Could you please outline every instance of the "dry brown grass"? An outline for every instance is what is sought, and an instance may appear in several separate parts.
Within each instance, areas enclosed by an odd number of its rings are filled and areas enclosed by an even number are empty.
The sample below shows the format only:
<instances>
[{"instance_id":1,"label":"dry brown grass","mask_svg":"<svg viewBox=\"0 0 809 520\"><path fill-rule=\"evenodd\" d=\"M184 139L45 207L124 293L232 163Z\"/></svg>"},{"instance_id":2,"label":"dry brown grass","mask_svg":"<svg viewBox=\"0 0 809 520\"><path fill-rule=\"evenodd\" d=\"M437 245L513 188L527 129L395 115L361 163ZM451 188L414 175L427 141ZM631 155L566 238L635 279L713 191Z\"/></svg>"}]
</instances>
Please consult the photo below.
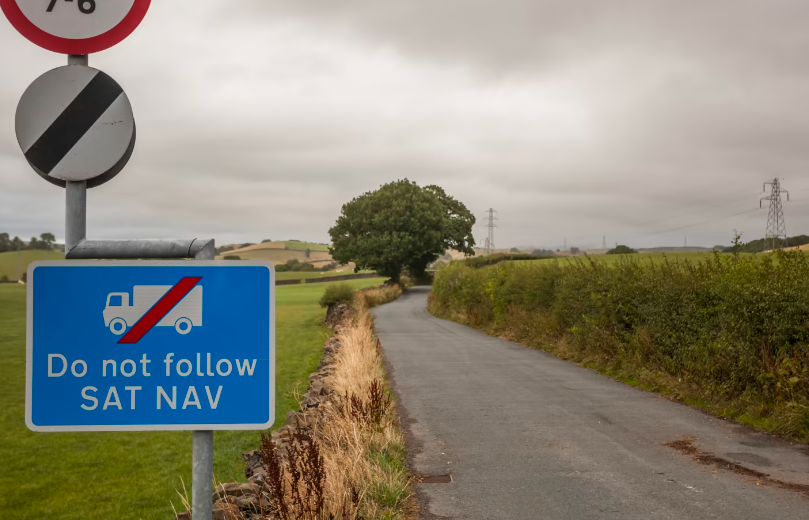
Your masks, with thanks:
<instances>
[{"instance_id":1,"label":"dry brown grass","mask_svg":"<svg viewBox=\"0 0 809 520\"><path fill-rule=\"evenodd\" d=\"M354 304L355 310L349 322L340 327L337 336L341 345L332 358L330 375L323 382L331 391L333 404L317 419L299 414L297 427L292 430L291 442L280 447L267 435L262 435L261 451L268 493L263 493L250 513L241 512L229 497L220 505L221 513L230 520L254 520L260 518L279 518L283 520L394 520L414 517L415 503L412 485L413 480L407 469L404 437L387 386L379 344L373 333L369 306L392 301L403 292L399 286L384 286L356 293ZM188 506L187 494L180 493L184 505Z\"/></svg>"},{"instance_id":2,"label":"dry brown grass","mask_svg":"<svg viewBox=\"0 0 809 520\"><path fill-rule=\"evenodd\" d=\"M320 443L326 475L326 495L327 511L338 514L353 492L360 492L359 514L366 519L386 519L403 518L411 504L412 492L404 454L404 439L394 410L389 408L379 415L378 420L368 419L374 415L353 413L352 400L372 409L379 396L374 397L374 388L386 379L377 341L373 334L371 317L368 308L367 299L379 300L387 298L395 299L402 291L397 287L384 287L361 293L354 302L357 308L352 324L337 334L342 346L335 357L333 374L325 381L338 395L343 396L341 404L316 430L315 435Z\"/></svg>"},{"instance_id":3,"label":"dry brown grass","mask_svg":"<svg viewBox=\"0 0 809 520\"><path fill-rule=\"evenodd\" d=\"M364 308L367 315L367 309L396 300L402 294L403 290L402 286L397 284L390 284L358 291L356 298L357 302L356 305Z\"/></svg>"}]
</instances>

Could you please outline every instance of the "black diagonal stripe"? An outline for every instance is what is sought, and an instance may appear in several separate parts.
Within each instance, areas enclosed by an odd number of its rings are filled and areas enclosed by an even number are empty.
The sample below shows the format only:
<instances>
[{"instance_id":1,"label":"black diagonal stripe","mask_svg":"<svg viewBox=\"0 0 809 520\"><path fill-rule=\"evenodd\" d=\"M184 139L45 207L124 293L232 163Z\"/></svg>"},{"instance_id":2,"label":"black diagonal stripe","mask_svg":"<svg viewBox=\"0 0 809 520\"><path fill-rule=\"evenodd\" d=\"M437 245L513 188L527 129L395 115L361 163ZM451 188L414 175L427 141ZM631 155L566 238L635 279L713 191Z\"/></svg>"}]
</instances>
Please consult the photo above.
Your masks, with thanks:
<instances>
[{"instance_id":1,"label":"black diagonal stripe","mask_svg":"<svg viewBox=\"0 0 809 520\"><path fill-rule=\"evenodd\" d=\"M122 93L121 87L109 76L99 70L96 75L25 154L31 164L46 174L50 173Z\"/></svg>"}]
</instances>

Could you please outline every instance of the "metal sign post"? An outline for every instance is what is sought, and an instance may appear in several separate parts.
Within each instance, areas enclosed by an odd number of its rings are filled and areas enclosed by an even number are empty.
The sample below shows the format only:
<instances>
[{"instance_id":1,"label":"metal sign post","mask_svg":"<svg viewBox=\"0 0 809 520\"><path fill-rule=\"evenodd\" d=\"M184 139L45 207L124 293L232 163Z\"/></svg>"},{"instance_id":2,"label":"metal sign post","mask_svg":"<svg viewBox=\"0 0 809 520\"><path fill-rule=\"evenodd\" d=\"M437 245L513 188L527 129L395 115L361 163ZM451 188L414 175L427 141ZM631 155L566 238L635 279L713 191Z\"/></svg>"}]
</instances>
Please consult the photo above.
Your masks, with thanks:
<instances>
[{"instance_id":1,"label":"metal sign post","mask_svg":"<svg viewBox=\"0 0 809 520\"><path fill-rule=\"evenodd\" d=\"M195 518L202 520L210 520L213 516L212 510L213 480L213 430L194 430L192 436L192 508ZM72 250L80 243L86 239L86 223L87 181L66 181L66 201L65 242L66 252ZM193 257L197 260L213 260L216 256L212 246L202 249ZM88 55L68 55L68 65L88 66ZM140 254L149 255L148 251L134 252Z\"/></svg>"},{"instance_id":2,"label":"metal sign post","mask_svg":"<svg viewBox=\"0 0 809 520\"><path fill-rule=\"evenodd\" d=\"M213 447L214 439L212 430L195 430L192 434L192 511L200 518L207 520L212 518L213 472ZM213 260L216 253L209 248L201 250L195 257L196 260Z\"/></svg>"}]
</instances>

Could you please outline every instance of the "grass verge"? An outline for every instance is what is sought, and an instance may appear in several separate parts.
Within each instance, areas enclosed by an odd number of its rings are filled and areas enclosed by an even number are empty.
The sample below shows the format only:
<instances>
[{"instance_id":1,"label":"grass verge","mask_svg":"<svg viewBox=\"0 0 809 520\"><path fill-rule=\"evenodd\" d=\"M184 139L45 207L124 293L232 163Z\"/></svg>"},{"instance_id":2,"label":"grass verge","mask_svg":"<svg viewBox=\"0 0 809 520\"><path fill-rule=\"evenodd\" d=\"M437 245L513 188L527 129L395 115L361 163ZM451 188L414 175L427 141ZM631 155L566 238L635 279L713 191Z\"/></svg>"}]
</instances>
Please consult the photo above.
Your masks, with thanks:
<instances>
[{"instance_id":1,"label":"grass verge","mask_svg":"<svg viewBox=\"0 0 809 520\"><path fill-rule=\"evenodd\" d=\"M324 364L315 379L323 388L306 395L326 396L316 409L308 409L290 420L289 425L272 435L261 435L260 474L250 465L251 488L234 492L236 484L223 484L216 489L219 498L213 509L233 520L281 519L332 520L397 520L411 517L415 509L412 478L407 469L404 438L386 380L380 349L373 332L369 305L390 302L401 294L399 286L385 286L356 293L352 303L353 312L339 324ZM187 512L178 516L187 519Z\"/></svg>"},{"instance_id":2,"label":"grass verge","mask_svg":"<svg viewBox=\"0 0 809 520\"><path fill-rule=\"evenodd\" d=\"M18 520L38 520L42 518L69 520L96 518L163 520L173 517L172 502L179 506L175 489L181 487L180 478L190 483L191 465L191 432L33 433L24 424L25 354L25 286L0 283L0 433L0 510L3 518ZM277 311L276 424L282 424L288 412L298 407L296 395L321 360L324 340L330 332L322 325L325 311L317 304L325 288L324 284L277 287ZM215 434L214 470L217 480L244 480L242 452L255 447L257 432L220 431ZM346 281L356 289L381 284L383 278Z\"/></svg>"},{"instance_id":3,"label":"grass verge","mask_svg":"<svg viewBox=\"0 0 809 520\"><path fill-rule=\"evenodd\" d=\"M369 307L391 301L402 293L396 287L384 287L358 293L355 299L355 315L351 324L337 334L342 346L335 356L334 373L325 381L339 395L344 396L343 405L316 430L315 436L319 440L324 458L327 478L327 496L331 497L331 512L338 513L340 505L353 489L359 493L358 517L368 520L392 520L406 518L413 508L413 494L411 477L407 469L404 437L394 407L385 408L380 399L374 396L373 385L383 385L390 401L382 358L373 330Z\"/></svg>"}]
</instances>

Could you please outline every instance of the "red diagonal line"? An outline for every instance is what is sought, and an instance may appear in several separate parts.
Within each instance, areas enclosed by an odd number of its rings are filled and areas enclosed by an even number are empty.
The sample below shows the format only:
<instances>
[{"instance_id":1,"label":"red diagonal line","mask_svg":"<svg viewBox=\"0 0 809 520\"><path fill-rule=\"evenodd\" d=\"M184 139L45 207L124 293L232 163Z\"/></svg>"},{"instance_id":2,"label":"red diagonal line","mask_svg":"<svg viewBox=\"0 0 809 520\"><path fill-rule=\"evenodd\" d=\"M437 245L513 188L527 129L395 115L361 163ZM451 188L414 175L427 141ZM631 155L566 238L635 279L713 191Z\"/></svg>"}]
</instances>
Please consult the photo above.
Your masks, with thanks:
<instances>
[{"instance_id":1,"label":"red diagonal line","mask_svg":"<svg viewBox=\"0 0 809 520\"><path fill-rule=\"evenodd\" d=\"M203 277L184 277L165 294L161 299L157 301L149 311L137 321L133 327L117 342L120 344L132 344L136 343L171 311L194 287Z\"/></svg>"}]
</instances>

